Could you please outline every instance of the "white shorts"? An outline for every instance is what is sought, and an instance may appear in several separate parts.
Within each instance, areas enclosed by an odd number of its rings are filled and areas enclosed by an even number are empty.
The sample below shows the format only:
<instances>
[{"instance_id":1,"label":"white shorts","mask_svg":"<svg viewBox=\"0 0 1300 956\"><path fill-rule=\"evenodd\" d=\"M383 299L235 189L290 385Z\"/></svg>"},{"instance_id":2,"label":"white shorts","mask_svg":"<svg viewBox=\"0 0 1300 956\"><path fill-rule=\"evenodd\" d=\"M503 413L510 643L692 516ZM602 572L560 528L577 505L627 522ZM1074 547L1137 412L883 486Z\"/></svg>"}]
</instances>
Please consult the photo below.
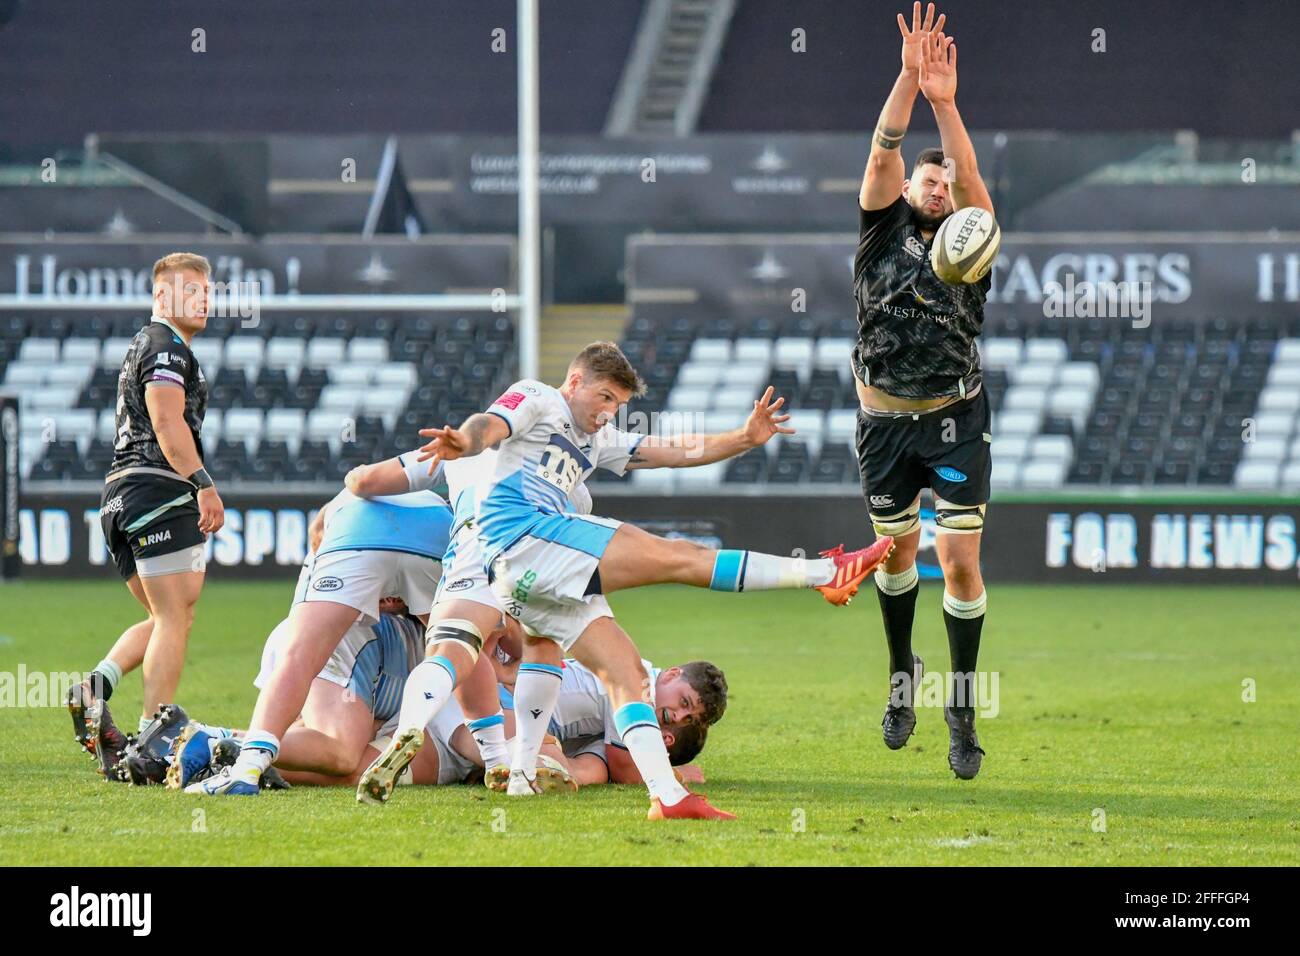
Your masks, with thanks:
<instances>
[{"instance_id":1,"label":"white shorts","mask_svg":"<svg viewBox=\"0 0 1300 956\"><path fill-rule=\"evenodd\" d=\"M470 527L462 526L452 539L443 560L443 571L434 600L434 605L450 600L467 600L482 604L500 612L500 606L488 582L481 546L477 533Z\"/></svg>"},{"instance_id":2,"label":"white shorts","mask_svg":"<svg viewBox=\"0 0 1300 956\"><path fill-rule=\"evenodd\" d=\"M400 710L403 687L409 674L422 658L422 640L413 640L399 628L379 628L357 622L348 629L317 677L343 688L368 707L376 720L395 719ZM291 633L288 619L279 623L267 638L262 655L261 668L253 683L260 691L268 681Z\"/></svg>"},{"instance_id":3,"label":"white shorts","mask_svg":"<svg viewBox=\"0 0 1300 956\"><path fill-rule=\"evenodd\" d=\"M379 601L386 597L400 597L412 615L424 615L430 611L441 572L441 563L437 560L404 552L372 550L348 550L324 553L310 558L300 574L294 601L330 601L358 609L362 623L373 624L379 621Z\"/></svg>"},{"instance_id":4,"label":"white shorts","mask_svg":"<svg viewBox=\"0 0 1300 956\"><path fill-rule=\"evenodd\" d=\"M437 752L438 762L438 785L462 784L479 767L476 763L467 759L452 747L452 735L463 725L462 712L453 697L425 728ZM371 746L381 752L398 730L398 719L395 714L379 731Z\"/></svg>"},{"instance_id":5,"label":"white shorts","mask_svg":"<svg viewBox=\"0 0 1300 956\"><path fill-rule=\"evenodd\" d=\"M531 527L529 532L499 555L492 564L492 590L504 611L518 620L529 635L552 638L567 652L593 621L614 615L602 593L587 593L602 555L621 522L593 516L568 514L550 516L547 521Z\"/></svg>"}]
</instances>

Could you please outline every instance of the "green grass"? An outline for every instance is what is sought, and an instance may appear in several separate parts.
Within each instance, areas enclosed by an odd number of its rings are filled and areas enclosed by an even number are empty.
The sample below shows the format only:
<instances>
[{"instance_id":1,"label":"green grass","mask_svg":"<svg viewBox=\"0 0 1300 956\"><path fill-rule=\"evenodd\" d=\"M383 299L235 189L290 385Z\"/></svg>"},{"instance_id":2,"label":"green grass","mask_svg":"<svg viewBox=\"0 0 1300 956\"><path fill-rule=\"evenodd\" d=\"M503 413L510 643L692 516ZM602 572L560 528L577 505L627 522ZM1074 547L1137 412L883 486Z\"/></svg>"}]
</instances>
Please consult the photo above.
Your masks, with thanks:
<instances>
[{"instance_id":1,"label":"green grass","mask_svg":"<svg viewBox=\"0 0 1300 956\"><path fill-rule=\"evenodd\" d=\"M516 803L471 787L404 788L386 808L359 807L349 790L301 788L248 800L203 800L156 789L106 785L74 746L63 708L0 708L0 864L884 864L899 865L1040 864L1101 865L1295 864L1300 861L1300 769L1295 758L1300 715L1297 596L1291 590L1243 588L1113 588L1004 586L993 588L981 667L1000 673L1001 713L979 724L987 756L978 780L957 782L946 766L946 733L940 709L920 709L918 732L904 752L888 752L879 739L886 657L875 600L866 593L848 610L831 609L809 593L721 595L667 587L615 596L614 608L647 657L664 665L704 656L725 667L732 690L731 705L702 758L710 800L741 815L735 824L649 824L641 787L592 787L572 796ZM138 610L120 583L25 583L0 587L0 671L81 671L91 668ZM251 682L265 635L285 611L291 583L213 583L200 605L179 700L198 718L242 727L255 700ZM919 603L916 645L934 671L947 666L939 608L940 587L927 581ZM131 675L112 701L126 727L141 703L139 677ZM1257 702L1242 702L1243 679L1255 679ZM1094 831L1097 809L1105 812L1105 832Z\"/></svg>"}]
</instances>

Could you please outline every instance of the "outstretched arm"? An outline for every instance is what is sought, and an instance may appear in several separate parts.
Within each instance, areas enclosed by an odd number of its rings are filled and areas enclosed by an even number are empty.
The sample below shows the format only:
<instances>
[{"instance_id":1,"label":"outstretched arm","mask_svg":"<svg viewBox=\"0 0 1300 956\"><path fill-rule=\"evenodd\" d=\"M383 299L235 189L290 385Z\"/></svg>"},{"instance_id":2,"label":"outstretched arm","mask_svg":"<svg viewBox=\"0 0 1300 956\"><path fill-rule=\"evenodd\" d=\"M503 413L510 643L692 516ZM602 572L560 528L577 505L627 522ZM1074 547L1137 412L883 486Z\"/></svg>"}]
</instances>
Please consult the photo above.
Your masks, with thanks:
<instances>
[{"instance_id":1,"label":"outstretched arm","mask_svg":"<svg viewBox=\"0 0 1300 956\"><path fill-rule=\"evenodd\" d=\"M991 198L979 172L974 148L955 104L957 51L954 39L937 32L927 42L920 58L921 67L919 77L921 90L931 105L939 129L952 200L955 209L974 206L993 212Z\"/></svg>"},{"instance_id":2,"label":"outstretched arm","mask_svg":"<svg viewBox=\"0 0 1300 956\"><path fill-rule=\"evenodd\" d=\"M648 436L639 443L626 467L630 469L695 467L731 458L764 444L777 434L794 434L795 430L781 425L789 419L789 414L777 414L785 401L783 397L772 400L774 389L770 385L762 397L754 401L754 408L743 427L717 434L691 434L675 436Z\"/></svg>"},{"instance_id":3,"label":"outstretched arm","mask_svg":"<svg viewBox=\"0 0 1300 956\"><path fill-rule=\"evenodd\" d=\"M432 439L420 449L419 461L432 461L430 468L431 473L438 462L476 456L486 449L509 437L512 429L505 419L495 414L486 412L472 415L458 429L452 427L421 429L419 435Z\"/></svg>"},{"instance_id":4,"label":"outstretched arm","mask_svg":"<svg viewBox=\"0 0 1300 956\"><path fill-rule=\"evenodd\" d=\"M929 3L923 21L919 0L914 5L910 30L902 14L897 15L898 26L903 37L901 70L882 110L872 137L872 144L859 196L860 207L864 210L883 209L897 200L901 193L906 171L900 148L910 120L915 98L919 88L919 61L924 45L923 40L942 28L946 17L940 13L936 23L934 3Z\"/></svg>"}]
</instances>

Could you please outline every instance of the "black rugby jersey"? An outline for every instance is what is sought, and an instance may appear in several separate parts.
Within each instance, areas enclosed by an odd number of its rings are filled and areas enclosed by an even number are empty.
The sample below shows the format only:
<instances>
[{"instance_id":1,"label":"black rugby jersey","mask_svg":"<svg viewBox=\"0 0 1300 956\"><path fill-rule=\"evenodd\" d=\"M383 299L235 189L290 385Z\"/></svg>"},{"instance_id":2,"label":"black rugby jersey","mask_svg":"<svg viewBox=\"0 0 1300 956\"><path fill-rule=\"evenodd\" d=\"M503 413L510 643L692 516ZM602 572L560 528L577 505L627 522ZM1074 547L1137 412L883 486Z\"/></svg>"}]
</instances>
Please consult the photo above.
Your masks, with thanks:
<instances>
[{"instance_id":1,"label":"black rugby jersey","mask_svg":"<svg viewBox=\"0 0 1300 956\"><path fill-rule=\"evenodd\" d=\"M897 397L918 399L968 395L983 381L976 342L982 326L984 302L991 284L991 272L976 284L953 287L937 278L929 262L930 244L923 238L912 207L902 195L889 206L867 212L860 208L860 240L854 259L854 290L860 334L852 355L854 371L863 382Z\"/></svg>"},{"instance_id":2,"label":"black rugby jersey","mask_svg":"<svg viewBox=\"0 0 1300 956\"><path fill-rule=\"evenodd\" d=\"M200 432L207 405L207 385L201 369L188 346L170 326L158 321L151 321L133 337L119 376L116 410L116 437L110 474L129 468L145 467L174 472L163 453L153 429L145 400L145 389L151 387L183 387L185 394L184 418L189 427L201 461L203 456Z\"/></svg>"}]
</instances>

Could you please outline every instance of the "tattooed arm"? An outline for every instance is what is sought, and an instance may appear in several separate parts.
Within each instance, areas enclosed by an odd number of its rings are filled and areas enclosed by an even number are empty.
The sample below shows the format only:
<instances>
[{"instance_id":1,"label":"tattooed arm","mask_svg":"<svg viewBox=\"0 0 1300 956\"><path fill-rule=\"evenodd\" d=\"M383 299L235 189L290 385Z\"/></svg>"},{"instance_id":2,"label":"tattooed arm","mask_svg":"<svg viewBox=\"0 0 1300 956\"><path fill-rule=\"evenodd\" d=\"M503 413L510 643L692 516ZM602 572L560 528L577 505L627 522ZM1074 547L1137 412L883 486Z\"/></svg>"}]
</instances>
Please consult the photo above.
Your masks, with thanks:
<instances>
[{"instance_id":1,"label":"tattooed arm","mask_svg":"<svg viewBox=\"0 0 1300 956\"><path fill-rule=\"evenodd\" d=\"M901 194L906 171L900 148L910 120L913 107L919 88L919 63L924 47L923 40L941 29L946 18L942 13L934 20L934 4L930 3L922 20L921 5L918 1L914 6L910 31L902 14L897 17L902 38L902 67L882 111L872 138L872 144L859 196L860 207L864 210L882 209L893 203Z\"/></svg>"}]
</instances>

